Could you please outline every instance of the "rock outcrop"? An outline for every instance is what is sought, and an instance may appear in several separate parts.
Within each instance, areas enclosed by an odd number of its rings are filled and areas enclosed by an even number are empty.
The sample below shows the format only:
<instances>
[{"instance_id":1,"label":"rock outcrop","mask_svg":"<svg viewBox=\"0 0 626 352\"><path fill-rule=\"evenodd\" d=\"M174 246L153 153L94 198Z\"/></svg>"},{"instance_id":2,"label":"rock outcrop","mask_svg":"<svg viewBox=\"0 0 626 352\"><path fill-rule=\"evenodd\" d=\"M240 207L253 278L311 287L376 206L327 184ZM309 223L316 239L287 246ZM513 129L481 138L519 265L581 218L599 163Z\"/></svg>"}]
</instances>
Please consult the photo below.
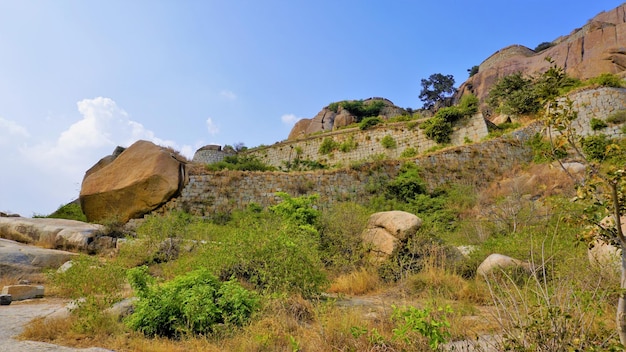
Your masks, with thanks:
<instances>
[{"instance_id":1,"label":"rock outcrop","mask_svg":"<svg viewBox=\"0 0 626 352\"><path fill-rule=\"evenodd\" d=\"M481 263L477 269L477 275L483 276L487 276L501 270L520 270L526 272L531 272L531 267L530 263L513 258L505 255L499 254L491 254Z\"/></svg>"},{"instance_id":2,"label":"rock outcrop","mask_svg":"<svg viewBox=\"0 0 626 352\"><path fill-rule=\"evenodd\" d=\"M181 190L186 182L185 162L174 153L167 149L146 141L138 141L125 150L113 160L99 167L92 167L86 174L83 180L80 195L80 203L88 221L101 221L107 219L114 219L121 222L126 222L130 219L140 217L168 201Z\"/></svg>"},{"instance_id":3,"label":"rock outcrop","mask_svg":"<svg viewBox=\"0 0 626 352\"><path fill-rule=\"evenodd\" d=\"M107 248L114 248L115 244L110 242L115 242L107 236L103 236L104 227L102 225L86 223L79 221L63 219L9 217L11 218L0 218L0 237L14 240L25 243L39 242L55 248L74 249L92 252L96 252L100 249ZM104 248L96 248L95 245L102 246ZM100 237L106 237L101 240Z\"/></svg>"},{"instance_id":4,"label":"rock outcrop","mask_svg":"<svg viewBox=\"0 0 626 352\"><path fill-rule=\"evenodd\" d=\"M13 241L4 239L0 239L0 277L19 277L33 273L39 272L45 269L58 268L77 254L64 251L36 247L27 245Z\"/></svg>"},{"instance_id":5,"label":"rock outcrop","mask_svg":"<svg viewBox=\"0 0 626 352\"><path fill-rule=\"evenodd\" d=\"M372 214L369 219L367 225L361 237L365 243L371 246L371 251L378 257L383 259L391 255L397 246L399 242L415 234L420 227L423 221L413 214L402 211L388 211Z\"/></svg>"},{"instance_id":6,"label":"rock outcrop","mask_svg":"<svg viewBox=\"0 0 626 352\"><path fill-rule=\"evenodd\" d=\"M287 140L296 140L318 132L327 132L350 125L358 120L356 116L342 106L338 106L335 110L331 110L328 106L322 109L316 116L310 119L302 119L297 122L292 129ZM373 102L381 101L384 105L379 114L380 118L387 119L407 113L405 110L396 106L389 100L382 98L370 98L363 101L364 104L370 104Z\"/></svg>"},{"instance_id":7,"label":"rock outcrop","mask_svg":"<svg viewBox=\"0 0 626 352\"><path fill-rule=\"evenodd\" d=\"M478 72L461 85L456 97L460 98L463 94L472 93L483 101L492 85L500 78L518 72L528 75L540 73L548 69L551 64L544 59L551 57L557 65L564 68L569 75L576 78L585 79L597 76L602 73L610 73L622 75L626 75L626 4L622 4L613 10L600 13L581 28L576 29L568 35L557 38L552 42L553 46L545 50L537 52L520 45L513 45L500 50L492 55L480 64Z\"/></svg>"}]
</instances>

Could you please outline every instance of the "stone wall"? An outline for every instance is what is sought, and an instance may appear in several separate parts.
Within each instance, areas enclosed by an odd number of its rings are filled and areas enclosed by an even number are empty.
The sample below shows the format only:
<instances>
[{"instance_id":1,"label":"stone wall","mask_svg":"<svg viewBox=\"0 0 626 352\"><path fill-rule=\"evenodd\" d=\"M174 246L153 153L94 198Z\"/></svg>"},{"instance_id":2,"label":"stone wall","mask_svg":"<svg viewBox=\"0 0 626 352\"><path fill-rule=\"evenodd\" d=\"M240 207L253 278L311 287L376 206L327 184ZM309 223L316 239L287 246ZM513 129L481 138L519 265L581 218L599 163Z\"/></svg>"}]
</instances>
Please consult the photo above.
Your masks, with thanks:
<instances>
[{"instance_id":1,"label":"stone wall","mask_svg":"<svg viewBox=\"0 0 626 352\"><path fill-rule=\"evenodd\" d=\"M164 207L164 211L175 210L184 210L196 215L209 216L216 213L245 208L249 203L255 203L265 207L277 203L279 199L275 193L281 191L296 196L315 193L320 195L320 206L324 207L338 201L349 201L365 202L374 195L378 195L382 190L377 188L378 180L396 177L403 162L414 162L420 167L424 179L431 189L442 184L461 180L465 183L484 185L518 164L529 162L532 158L532 150L523 142L539 130L539 125L535 124L504 138L500 138L466 146L452 147L418 158L407 160L388 160L368 163L341 169L305 172L243 172L231 171L209 172L199 168L191 172L189 182L178 198L172 200Z\"/></svg>"},{"instance_id":2,"label":"stone wall","mask_svg":"<svg viewBox=\"0 0 626 352\"><path fill-rule=\"evenodd\" d=\"M605 88L585 89L568 94L568 98L572 101L574 110L578 111L578 117L572 124L578 134L585 136L597 134L604 134L612 138L621 137L625 136L622 130L624 123L618 124L613 124L606 122L607 118L618 111L626 110L626 88ZM591 129L591 120L593 118L605 121L608 126L600 130L595 131ZM563 98L560 102L564 102Z\"/></svg>"},{"instance_id":3,"label":"stone wall","mask_svg":"<svg viewBox=\"0 0 626 352\"><path fill-rule=\"evenodd\" d=\"M201 148L196 151L193 157L192 162L196 163L205 164L210 164L218 162L223 160L227 156L236 154L234 152L227 150L222 150L222 147L218 145L208 145Z\"/></svg>"},{"instance_id":4,"label":"stone wall","mask_svg":"<svg viewBox=\"0 0 626 352\"><path fill-rule=\"evenodd\" d=\"M294 141L281 142L268 147L256 148L248 151L247 153L256 156L265 163L277 167L281 167L298 157L303 160L319 161L331 165L348 165L353 162L371 160L379 155L383 155L387 158L399 158L403 151L409 148L414 148L420 154L438 145L433 141L427 138L424 133L418 126L420 121L408 121L382 124L363 131L358 128L345 129ZM478 114L456 125L450 139L452 145L462 145L469 141L478 141L488 135L487 125L482 115ZM338 150L326 155L320 153L320 147L326 138L330 138L339 144L351 142L357 145L355 149L345 152ZM390 136L396 143L396 148L385 148L380 141L386 136Z\"/></svg>"}]
</instances>

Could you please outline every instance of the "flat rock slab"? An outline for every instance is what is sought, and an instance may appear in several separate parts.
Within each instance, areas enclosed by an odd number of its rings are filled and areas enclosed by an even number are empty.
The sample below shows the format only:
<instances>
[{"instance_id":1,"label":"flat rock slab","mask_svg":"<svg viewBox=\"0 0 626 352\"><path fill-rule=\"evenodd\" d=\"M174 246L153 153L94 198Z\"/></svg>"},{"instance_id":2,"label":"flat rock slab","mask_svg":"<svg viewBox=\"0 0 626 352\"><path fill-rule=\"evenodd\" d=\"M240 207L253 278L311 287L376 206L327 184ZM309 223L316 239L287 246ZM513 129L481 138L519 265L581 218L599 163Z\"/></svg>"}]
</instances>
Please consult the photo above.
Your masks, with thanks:
<instances>
[{"instance_id":1,"label":"flat rock slab","mask_svg":"<svg viewBox=\"0 0 626 352\"><path fill-rule=\"evenodd\" d=\"M5 239L0 239L0 277L15 276L20 276L41 271L50 268L58 268L64 263L73 258L77 254L65 251L36 247Z\"/></svg>"},{"instance_id":2,"label":"flat rock slab","mask_svg":"<svg viewBox=\"0 0 626 352\"><path fill-rule=\"evenodd\" d=\"M25 300L27 299L40 298L44 298L44 286L40 285L10 285L3 287L2 294L6 294L11 295L13 301Z\"/></svg>"},{"instance_id":3,"label":"flat rock slab","mask_svg":"<svg viewBox=\"0 0 626 352\"><path fill-rule=\"evenodd\" d=\"M53 351L58 352L113 352L106 349L94 347L85 349L71 348L42 342L14 340L14 337L20 334L27 323L37 317L47 316L59 310L65 309L65 302L55 302L44 299L41 303L35 304L31 303L19 302L13 304L9 306L0 306L0 351L5 352L49 352Z\"/></svg>"},{"instance_id":4,"label":"flat rock slab","mask_svg":"<svg viewBox=\"0 0 626 352\"><path fill-rule=\"evenodd\" d=\"M0 217L0 237L13 239L20 238L20 242L33 242L38 241L53 245L58 248L62 247L75 248L81 250L87 250L90 244L104 231L103 225L87 223L79 221L63 219L41 218L7 217Z\"/></svg>"}]
</instances>

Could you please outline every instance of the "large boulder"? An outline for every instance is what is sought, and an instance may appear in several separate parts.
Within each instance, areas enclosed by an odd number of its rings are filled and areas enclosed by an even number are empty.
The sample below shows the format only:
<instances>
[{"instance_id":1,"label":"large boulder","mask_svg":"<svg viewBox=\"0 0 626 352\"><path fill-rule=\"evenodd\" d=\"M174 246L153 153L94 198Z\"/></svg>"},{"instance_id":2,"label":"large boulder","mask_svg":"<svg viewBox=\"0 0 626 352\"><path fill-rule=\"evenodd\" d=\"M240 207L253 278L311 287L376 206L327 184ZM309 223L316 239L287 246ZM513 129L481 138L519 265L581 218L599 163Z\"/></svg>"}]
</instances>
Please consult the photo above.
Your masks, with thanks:
<instances>
[{"instance_id":1,"label":"large boulder","mask_svg":"<svg viewBox=\"0 0 626 352\"><path fill-rule=\"evenodd\" d=\"M560 37L552 41L553 46L545 50L537 52L529 48L519 45L512 45L502 49L492 55L480 64L478 72L459 87L456 99L468 93L473 93L483 102L490 89L497 80L505 76L519 72L525 75L532 75L543 72L548 69L551 64L544 59L550 56L559 67L563 67L570 76L581 79L585 79L597 76L602 73L626 74L626 49L624 45L626 41L626 4L622 4L613 10L600 13L581 28L576 29L568 35Z\"/></svg>"},{"instance_id":2,"label":"large boulder","mask_svg":"<svg viewBox=\"0 0 626 352\"><path fill-rule=\"evenodd\" d=\"M60 267L64 263L73 258L76 254L64 251L43 248L31 246L5 239L0 239L0 277L20 277L47 269Z\"/></svg>"},{"instance_id":3,"label":"large boulder","mask_svg":"<svg viewBox=\"0 0 626 352\"><path fill-rule=\"evenodd\" d=\"M622 249L603 240L597 239L590 243L588 250L588 258L591 265L607 272L619 273L621 270L621 259ZM608 228L616 226L614 216L608 216L601 220L600 224L605 227ZM620 217L621 228L623 233L626 233L626 215Z\"/></svg>"},{"instance_id":4,"label":"large boulder","mask_svg":"<svg viewBox=\"0 0 626 352\"><path fill-rule=\"evenodd\" d=\"M397 246L399 242L413 235L420 228L422 221L415 215L407 212L399 211L388 211L372 214L369 219L366 228L362 234L362 238L365 243L371 246L371 250L375 256L384 259L391 255Z\"/></svg>"},{"instance_id":5,"label":"large boulder","mask_svg":"<svg viewBox=\"0 0 626 352\"><path fill-rule=\"evenodd\" d=\"M490 255L481 263L477 269L477 275L485 277L496 272L503 270L519 270L530 273L532 268L530 263L504 255L495 253Z\"/></svg>"},{"instance_id":6,"label":"large boulder","mask_svg":"<svg viewBox=\"0 0 626 352\"><path fill-rule=\"evenodd\" d=\"M167 149L156 145L148 141L139 140L122 152L119 156L106 165L86 174L83 180L80 195L80 204L89 222L110 219L126 223L129 219L140 217L165 203L180 191L186 182L185 163L174 153Z\"/></svg>"}]
</instances>

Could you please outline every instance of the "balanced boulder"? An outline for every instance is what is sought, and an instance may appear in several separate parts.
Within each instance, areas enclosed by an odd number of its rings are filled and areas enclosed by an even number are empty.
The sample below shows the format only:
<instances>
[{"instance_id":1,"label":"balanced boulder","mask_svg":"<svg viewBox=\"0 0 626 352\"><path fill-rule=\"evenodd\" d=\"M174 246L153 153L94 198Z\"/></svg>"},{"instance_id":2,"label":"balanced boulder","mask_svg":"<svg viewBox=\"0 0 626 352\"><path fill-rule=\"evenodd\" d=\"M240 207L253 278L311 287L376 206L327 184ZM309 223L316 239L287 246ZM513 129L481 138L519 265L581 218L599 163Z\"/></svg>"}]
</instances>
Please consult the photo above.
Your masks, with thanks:
<instances>
[{"instance_id":1,"label":"balanced boulder","mask_svg":"<svg viewBox=\"0 0 626 352\"><path fill-rule=\"evenodd\" d=\"M140 217L160 206L178 193L186 183L185 162L174 153L166 148L158 146L148 141L140 140L129 147L113 160L98 168L92 168L84 177L80 193L80 200L83 211L90 222L111 219L122 222L126 222L130 219Z\"/></svg>"},{"instance_id":2,"label":"balanced boulder","mask_svg":"<svg viewBox=\"0 0 626 352\"><path fill-rule=\"evenodd\" d=\"M399 242L413 235L420 228L422 221L416 215L403 211L388 211L376 213L371 215L362 236L363 241L367 244L371 246L371 250L375 255L384 259L392 254Z\"/></svg>"}]
</instances>

